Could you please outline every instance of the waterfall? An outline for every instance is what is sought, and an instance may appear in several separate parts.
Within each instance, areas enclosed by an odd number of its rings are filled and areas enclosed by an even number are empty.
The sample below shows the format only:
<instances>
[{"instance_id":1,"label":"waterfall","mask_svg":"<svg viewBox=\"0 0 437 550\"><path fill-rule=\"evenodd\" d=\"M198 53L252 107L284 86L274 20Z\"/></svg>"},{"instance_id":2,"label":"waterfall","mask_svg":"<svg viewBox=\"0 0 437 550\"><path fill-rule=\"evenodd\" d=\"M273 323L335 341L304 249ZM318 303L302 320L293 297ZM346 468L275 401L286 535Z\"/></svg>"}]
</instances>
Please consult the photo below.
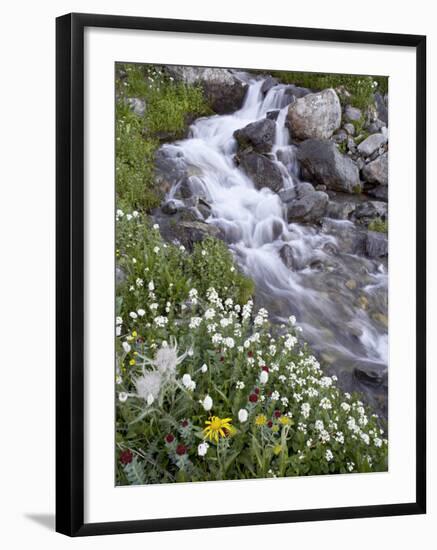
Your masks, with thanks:
<instances>
[{"instance_id":1,"label":"waterfall","mask_svg":"<svg viewBox=\"0 0 437 550\"><path fill-rule=\"evenodd\" d=\"M233 161L238 147L233 135L236 130L265 117L269 111L277 110L275 142L270 157L281 169L284 188L295 186L299 179L299 168L286 124L287 107L291 99L286 96L286 86L280 84L273 87L264 95L261 90L263 79L251 79L245 100L241 109L232 114L198 119L190 128L190 138L165 146L178 148L189 166L196 167L197 183L213 209L207 222L220 227L242 270L255 281L257 292L257 298L279 322L293 313L302 329L304 337L323 359L339 371L350 369L350 364L358 362L374 363L377 369L386 369L388 343L386 334L367 311L374 306L386 312L387 290L387 271L381 263L361 256L339 252L337 236L318 227L286 222L284 205L278 195L267 188L257 190L250 178ZM285 243L291 247L296 266L291 271L280 258L280 252ZM359 296L343 285L346 278L366 282ZM352 222L337 221L332 224L347 224Z\"/></svg>"}]
</instances>

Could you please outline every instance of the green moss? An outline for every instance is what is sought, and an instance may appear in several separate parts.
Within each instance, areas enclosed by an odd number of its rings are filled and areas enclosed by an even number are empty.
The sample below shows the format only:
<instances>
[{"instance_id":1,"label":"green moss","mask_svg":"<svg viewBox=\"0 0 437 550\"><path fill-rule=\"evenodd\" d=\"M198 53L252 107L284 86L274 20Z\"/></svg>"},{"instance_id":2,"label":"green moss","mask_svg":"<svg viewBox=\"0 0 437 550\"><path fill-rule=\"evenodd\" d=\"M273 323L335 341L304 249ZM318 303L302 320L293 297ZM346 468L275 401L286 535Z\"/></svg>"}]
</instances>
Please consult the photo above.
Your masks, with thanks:
<instances>
[{"instance_id":1,"label":"green moss","mask_svg":"<svg viewBox=\"0 0 437 550\"><path fill-rule=\"evenodd\" d=\"M358 184L353 187L353 192L356 194L360 194L362 190L362 188L360 184Z\"/></svg>"},{"instance_id":2,"label":"green moss","mask_svg":"<svg viewBox=\"0 0 437 550\"><path fill-rule=\"evenodd\" d=\"M182 137L190 119L211 113L200 86L188 86L174 81L158 67L150 65L116 64L116 91L118 99L116 107L116 182L117 202L121 205L129 205L131 209L149 211L158 205L162 199L161 192L154 184L154 155L163 137L167 140L174 140ZM143 100L146 106L144 115L141 117L132 112L126 103L126 99L134 97Z\"/></svg>"},{"instance_id":3,"label":"green moss","mask_svg":"<svg viewBox=\"0 0 437 550\"><path fill-rule=\"evenodd\" d=\"M383 233L387 233L388 231L388 221L386 220L382 220L379 218L375 218L369 223L368 228L369 230Z\"/></svg>"},{"instance_id":4,"label":"green moss","mask_svg":"<svg viewBox=\"0 0 437 550\"><path fill-rule=\"evenodd\" d=\"M376 77L372 76L339 74L317 73L289 71L274 71L270 73L284 83L294 84L298 86L306 87L315 90L320 90L328 88L333 88L338 89L343 87L351 96L349 97L340 93L340 100L345 104L349 104L358 108L364 109L370 105L373 101L373 94L376 90L382 93L387 93L388 87L388 78L381 76Z\"/></svg>"}]
</instances>

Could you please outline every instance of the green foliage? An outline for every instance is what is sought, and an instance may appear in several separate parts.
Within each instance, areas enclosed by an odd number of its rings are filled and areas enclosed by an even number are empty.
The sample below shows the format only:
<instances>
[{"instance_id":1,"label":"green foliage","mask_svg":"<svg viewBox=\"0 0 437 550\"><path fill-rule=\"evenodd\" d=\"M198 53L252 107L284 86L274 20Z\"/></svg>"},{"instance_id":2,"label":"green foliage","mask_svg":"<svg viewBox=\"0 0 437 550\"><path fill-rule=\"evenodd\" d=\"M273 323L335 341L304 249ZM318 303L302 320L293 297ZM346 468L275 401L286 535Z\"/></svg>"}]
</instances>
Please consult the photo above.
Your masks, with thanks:
<instances>
[{"instance_id":1,"label":"green foliage","mask_svg":"<svg viewBox=\"0 0 437 550\"><path fill-rule=\"evenodd\" d=\"M125 275L125 280L117 289L117 298L119 306L117 314L125 316L141 307L145 309L151 303L148 285L153 280L153 303L157 303L157 313L166 314L167 303L177 306L177 310L172 310L172 315L178 314L190 288L195 288L203 294L211 285L238 303L243 304L251 297L254 291L253 282L242 274L235 266L232 255L223 242L210 237L200 243L196 243L191 254L182 247L163 241L158 228L151 228L146 216L135 212L135 216L119 212L117 216L116 247L117 264Z\"/></svg>"},{"instance_id":2,"label":"green foliage","mask_svg":"<svg viewBox=\"0 0 437 550\"><path fill-rule=\"evenodd\" d=\"M242 304L247 302L254 292L254 285L253 281L242 274L235 268L232 256L225 243L219 240L209 237L201 243L196 243L193 252L189 258L188 263L188 270L191 280L196 281L196 287L201 294L205 294L208 288L212 286L221 294L225 294L239 303Z\"/></svg>"},{"instance_id":3,"label":"green foliage","mask_svg":"<svg viewBox=\"0 0 437 550\"><path fill-rule=\"evenodd\" d=\"M146 483L146 478L144 468L144 463L140 462L137 456L135 456L132 461L132 462L124 466L124 470L127 480L130 485L140 485Z\"/></svg>"},{"instance_id":4,"label":"green foliage","mask_svg":"<svg viewBox=\"0 0 437 550\"><path fill-rule=\"evenodd\" d=\"M360 75L318 73L287 71L274 71L270 73L284 83L294 84L298 86L306 87L315 90L320 90L328 88L334 88L338 90L340 98L345 104L347 103L358 108L364 109L373 103L373 92L378 91L384 94L388 89L388 78L380 76L379 77ZM343 93L343 89L350 93L350 97Z\"/></svg>"},{"instance_id":5,"label":"green foliage","mask_svg":"<svg viewBox=\"0 0 437 550\"><path fill-rule=\"evenodd\" d=\"M160 143L160 139L174 140L182 137L190 119L211 113L203 95L202 89L198 86L189 86L176 82L165 74L159 67L150 65L118 64L116 71L116 91L117 95L116 116L116 188L118 205L123 208L134 208L148 211L159 205L162 198L161 192L154 184L154 154ZM142 117L135 114L126 103L127 98L137 98L145 102L145 111Z\"/></svg>"},{"instance_id":6,"label":"green foliage","mask_svg":"<svg viewBox=\"0 0 437 550\"><path fill-rule=\"evenodd\" d=\"M202 294L190 288L184 297L163 310L146 307L144 312L123 310L117 340L117 445L122 449L129 449L135 456L131 464L118 469L117 484L177 482L383 471L387 470L387 444L378 418L354 395L343 393L336 385L336 378L326 376L306 346L298 344L297 333L292 317L275 338L265 309L254 313L251 300L242 307L229 298L222 299L214 289ZM215 422L227 419L229 428L215 439L208 440L204 431L207 421ZM154 291L148 291L148 303L152 304L161 289L154 284ZM152 373L158 376L159 384L155 390L146 379ZM155 263L162 263L162 257L154 253ZM206 395L213 401L205 405ZM150 279L143 284L149 288ZM150 401L150 390L155 392Z\"/></svg>"},{"instance_id":7,"label":"green foliage","mask_svg":"<svg viewBox=\"0 0 437 550\"><path fill-rule=\"evenodd\" d=\"M369 230L383 233L387 233L388 231L388 222L387 220L383 220L380 218L375 218L369 223L368 228Z\"/></svg>"}]
</instances>

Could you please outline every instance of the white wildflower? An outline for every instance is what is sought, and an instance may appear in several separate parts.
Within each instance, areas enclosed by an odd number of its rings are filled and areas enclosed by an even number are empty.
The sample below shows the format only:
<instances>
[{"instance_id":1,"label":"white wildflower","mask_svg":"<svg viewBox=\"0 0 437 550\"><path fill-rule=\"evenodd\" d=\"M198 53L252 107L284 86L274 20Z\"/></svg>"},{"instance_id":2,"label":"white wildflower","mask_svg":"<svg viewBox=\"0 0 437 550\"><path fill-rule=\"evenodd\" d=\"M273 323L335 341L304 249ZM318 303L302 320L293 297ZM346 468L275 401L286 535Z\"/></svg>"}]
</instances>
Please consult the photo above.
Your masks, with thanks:
<instances>
[{"instance_id":1,"label":"white wildflower","mask_svg":"<svg viewBox=\"0 0 437 550\"><path fill-rule=\"evenodd\" d=\"M192 329L198 328L200 326L202 319L203 318L198 317L194 317L190 319L189 328Z\"/></svg>"},{"instance_id":2,"label":"white wildflower","mask_svg":"<svg viewBox=\"0 0 437 550\"><path fill-rule=\"evenodd\" d=\"M198 455L202 457L204 457L207 453L209 446L209 445L206 441L201 443L198 446Z\"/></svg>"},{"instance_id":3,"label":"white wildflower","mask_svg":"<svg viewBox=\"0 0 437 550\"><path fill-rule=\"evenodd\" d=\"M145 310L140 308L140 309L137 310L138 315L141 317L143 317L145 314L146 313Z\"/></svg>"},{"instance_id":4,"label":"white wildflower","mask_svg":"<svg viewBox=\"0 0 437 550\"><path fill-rule=\"evenodd\" d=\"M156 316L154 320L155 324L159 327L164 327L168 322L168 321L167 317L163 316Z\"/></svg>"},{"instance_id":5,"label":"white wildflower","mask_svg":"<svg viewBox=\"0 0 437 550\"><path fill-rule=\"evenodd\" d=\"M320 407L325 410L328 410L332 408L332 405L330 400L325 397L320 401Z\"/></svg>"},{"instance_id":6,"label":"white wildflower","mask_svg":"<svg viewBox=\"0 0 437 550\"><path fill-rule=\"evenodd\" d=\"M301 405L301 414L305 417L303 418L308 418L311 408L310 404L306 402Z\"/></svg>"},{"instance_id":7,"label":"white wildflower","mask_svg":"<svg viewBox=\"0 0 437 550\"><path fill-rule=\"evenodd\" d=\"M210 320L214 318L216 313L215 314L215 310L211 308L208 308L205 312L204 317L206 318L204 319Z\"/></svg>"},{"instance_id":8,"label":"white wildflower","mask_svg":"<svg viewBox=\"0 0 437 550\"><path fill-rule=\"evenodd\" d=\"M206 373L208 370L208 366L205 364L204 363L201 367L201 369L200 369L202 373Z\"/></svg>"},{"instance_id":9,"label":"white wildflower","mask_svg":"<svg viewBox=\"0 0 437 550\"><path fill-rule=\"evenodd\" d=\"M264 370L262 370L259 377L259 380L261 384L266 384L268 380L268 372Z\"/></svg>"},{"instance_id":10,"label":"white wildflower","mask_svg":"<svg viewBox=\"0 0 437 550\"><path fill-rule=\"evenodd\" d=\"M119 401L121 402L125 402L128 398L128 394L125 392L120 392L118 396Z\"/></svg>"},{"instance_id":11,"label":"white wildflower","mask_svg":"<svg viewBox=\"0 0 437 550\"><path fill-rule=\"evenodd\" d=\"M148 283L148 287L149 291L154 291L155 287L153 280L152 280Z\"/></svg>"},{"instance_id":12,"label":"white wildflower","mask_svg":"<svg viewBox=\"0 0 437 550\"><path fill-rule=\"evenodd\" d=\"M248 417L248 411L245 409L240 409L238 413L238 418L241 423L243 423L247 421Z\"/></svg>"},{"instance_id":13,"label":"white wildflower","mask_svg":"<svg viewBox=\"0 0 437 550\"><path fill-rule=\"evenodd\" d=\"M131 347L129 343L125 342L122 343L123 350L127 353L129 353L131 351Z\"/></svg>"},{"instance_id":14,"label":"white wildflower","mask_svg":"<svg viewBox=\"0 0 437 550\"><path fill-rule=\"evenodd\" d=\"M329 449L327 449L325 453L325 457L328 462L330 462L333 458L333 454L331 450Z\"/></svg>"},{"instance_id":15,"label":"white wildflower","mask_svg":"<svg viewBox=\"0 0 437 550\"><path fill-rule=\"evenodd\" d=\"M213 406L213 402L212 398L208 395L206 395L202 403L202 405L205 411L209 411L211 410Z\"/></svg>"},{"instance_id":16,"label":"white wildflower","mask_svg":"<svg viewBox=\"0 0 437 550\"><path fill-rule=\"evenodd\" d=\"M132 319L136 319L138 316L136 312L130 312L129 314Z\"/></svg>"}]
</instances>

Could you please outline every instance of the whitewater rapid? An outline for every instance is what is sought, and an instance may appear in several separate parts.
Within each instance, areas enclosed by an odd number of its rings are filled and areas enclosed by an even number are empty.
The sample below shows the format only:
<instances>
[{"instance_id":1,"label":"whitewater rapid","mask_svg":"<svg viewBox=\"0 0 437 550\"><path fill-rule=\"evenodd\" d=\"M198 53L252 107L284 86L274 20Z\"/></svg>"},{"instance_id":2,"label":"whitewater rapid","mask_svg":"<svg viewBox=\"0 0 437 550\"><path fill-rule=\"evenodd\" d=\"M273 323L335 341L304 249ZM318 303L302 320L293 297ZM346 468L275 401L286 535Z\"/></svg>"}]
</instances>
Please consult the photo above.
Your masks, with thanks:
<instances>
[{"instance_id":1,"label":"whitewater rapid","mask_svg":"<svg viewBox=\"0 0 437 550\"><path fill-rule=\"evenodd\" d=\"M270 157L282 172L284 189L294 187L299 181L299 167L286 123L288 104L285 85L275 85L264 95L261 90L264 80L251 79L243 106L233 114L198 119L190 128L190 138L164 146L181 151L187 164L196 168L196 184L212 208L210 217L205 221L220 227L241 269L255 281L258 302L266 307L278 322L293 314L302 328L304 337L323 359L340 371L350 371L350 364L374 363L377 370L385 370L387 365L388 336L374 320L365 307L358 308L349 289L343 291L345 279L350 278L359 281L365 275L366 284L361 291L362 300L375 304L383 311L387 300L387 271L385 266L364 257L331 252L339 248L336 236L317 227L287 222L284 204L278 195L266 187L259 190L234 160L238 148L233 133L252 122L264 118L269 111L277 110L275 142ZM286 242L292 245L298 266L296 270L290 270L281 259L279 252ZM349 221L335 221L331 224L343 224L342 228L348 230ZM169 198L175 197L177 186L169 192Z\"/></svg>"}]
</instances>

